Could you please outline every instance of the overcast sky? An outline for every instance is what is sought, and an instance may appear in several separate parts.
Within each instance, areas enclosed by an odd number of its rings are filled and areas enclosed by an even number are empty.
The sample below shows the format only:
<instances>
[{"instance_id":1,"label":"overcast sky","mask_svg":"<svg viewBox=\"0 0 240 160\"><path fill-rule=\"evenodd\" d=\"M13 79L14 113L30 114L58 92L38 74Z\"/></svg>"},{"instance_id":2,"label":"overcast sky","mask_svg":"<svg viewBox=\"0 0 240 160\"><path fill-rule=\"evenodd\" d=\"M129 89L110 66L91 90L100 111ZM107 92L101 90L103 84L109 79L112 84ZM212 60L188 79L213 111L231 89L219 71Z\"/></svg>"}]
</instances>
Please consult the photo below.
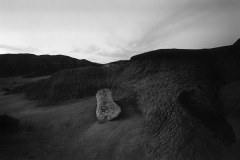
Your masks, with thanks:
<instances>
[{"instance_id":1,"label":"overcast sky","mask_svg":"<svg viewBox=\"0 0 240 160\"><path fill-rule=\"evenodd\" d=\"M156 49L167 48L207 48L233 44L236 40L240 38L240 0L0 0L0 54L11 53L18 53L49 54L55 55L60 54L66 55L80 59L87 59L94 62L105 63L122 59L128 59L133 55Z\"/></svg>"}]
</instances>

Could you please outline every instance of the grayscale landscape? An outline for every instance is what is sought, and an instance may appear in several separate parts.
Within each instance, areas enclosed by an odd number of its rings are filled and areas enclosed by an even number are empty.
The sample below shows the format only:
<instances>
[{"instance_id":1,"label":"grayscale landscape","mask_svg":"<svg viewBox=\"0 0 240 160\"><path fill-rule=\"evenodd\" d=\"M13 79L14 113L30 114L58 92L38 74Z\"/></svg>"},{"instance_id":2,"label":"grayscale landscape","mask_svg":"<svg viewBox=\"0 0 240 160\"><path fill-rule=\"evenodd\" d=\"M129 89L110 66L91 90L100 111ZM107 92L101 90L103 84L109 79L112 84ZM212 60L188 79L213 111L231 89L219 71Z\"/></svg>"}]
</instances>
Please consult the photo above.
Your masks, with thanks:
<instances>
[{"instance_id":1,"label":"grayscale landscape","mask_svg":"<svg viewBox=\"0 0 240 160\"><path fill-rule=\"evenodd\" d=\"M0 112L20 120L16 130L7 130L7 126L1 133L1 158L6 159L139 159L238 159L240 151L240 108L239 103L240 71L239 54L240 46L238 40L234 45L204 50L158 50L134 56L128 61L122 61L105 65L81 67L61 70L50 75L42 77L24 78L20 76L1 78L1 87L2 91L0 105ZM98 90L109 88L113 94L113 100L120 106L122 111L117 118L106 122L99 122L96 117L96 109L97 105L96 96ZM25 55L14 55L19 58Z\"/></svg>"},{"instance_id":2,"label":"grayscale landscape","mask_svg":"<svg viewBox=\"0 0 240 160\"><path fill-rule=\"evenodd\" d=\"M155 0L57 0L0 0L0 160L240 160L240 154L240 5L240 0L163 0L159 1Z\"/></svg>"}]
</instances>

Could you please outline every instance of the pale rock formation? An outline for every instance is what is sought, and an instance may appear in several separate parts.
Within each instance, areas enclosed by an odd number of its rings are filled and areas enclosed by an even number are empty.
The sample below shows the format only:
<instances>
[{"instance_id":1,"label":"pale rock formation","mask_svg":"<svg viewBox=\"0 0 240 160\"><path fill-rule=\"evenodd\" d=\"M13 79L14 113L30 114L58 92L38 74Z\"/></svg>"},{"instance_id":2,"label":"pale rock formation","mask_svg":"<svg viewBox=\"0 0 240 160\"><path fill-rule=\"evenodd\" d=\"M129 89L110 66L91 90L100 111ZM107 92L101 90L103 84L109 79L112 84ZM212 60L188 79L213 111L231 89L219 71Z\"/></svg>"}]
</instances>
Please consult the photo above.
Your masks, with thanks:
<instances>
[{"instance_id":1,"label":"pale rock formation","mask_svg":"<svg viewBox=\"0 0 240 160\"><path fill-rule=\"evenodd\" d=\"M109 121L115 118L120 114L121 110L121 109L113 100L112 96L112 92L108 89L107 88L105 89L99 90L96 95L97 101L96 115L98 120L101 122L104 122Z\"/></svg>"}]
</instances>

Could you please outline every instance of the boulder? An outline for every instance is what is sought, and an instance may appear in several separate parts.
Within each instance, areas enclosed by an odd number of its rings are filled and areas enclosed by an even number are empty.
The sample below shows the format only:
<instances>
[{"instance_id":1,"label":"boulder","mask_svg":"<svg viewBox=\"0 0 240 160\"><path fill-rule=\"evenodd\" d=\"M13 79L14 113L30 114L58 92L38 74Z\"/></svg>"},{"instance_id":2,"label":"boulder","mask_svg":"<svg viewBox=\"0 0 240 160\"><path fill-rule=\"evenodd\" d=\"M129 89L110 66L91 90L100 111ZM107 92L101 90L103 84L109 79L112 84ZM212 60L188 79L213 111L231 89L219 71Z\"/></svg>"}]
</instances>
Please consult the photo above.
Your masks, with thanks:
<instances>
[{"instance_id":1,"label":"boulder","mask_svg":"<svg viewBox=\"0 0 240 160\"><path fill-rule=\"evenodd\" d=\"M115 118L120 114L121 110L121 109L113 100L112 96L112 92L108 89L107 88L105 89L99 90L96 95L97 101L96 115L97 119L101 122L106 122L111 120Z\"/></svg>"}]
</instances>

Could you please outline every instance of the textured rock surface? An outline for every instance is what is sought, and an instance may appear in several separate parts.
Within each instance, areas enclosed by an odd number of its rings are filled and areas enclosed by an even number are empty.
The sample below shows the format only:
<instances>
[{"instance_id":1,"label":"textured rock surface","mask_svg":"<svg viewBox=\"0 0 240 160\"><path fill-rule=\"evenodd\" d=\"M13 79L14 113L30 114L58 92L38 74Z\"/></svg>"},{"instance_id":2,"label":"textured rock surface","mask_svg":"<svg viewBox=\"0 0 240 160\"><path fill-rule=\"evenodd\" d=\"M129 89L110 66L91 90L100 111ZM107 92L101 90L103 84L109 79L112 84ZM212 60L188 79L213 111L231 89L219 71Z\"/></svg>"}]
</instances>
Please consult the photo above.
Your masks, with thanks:
<instances>
[{"instance_id":1,"label":"textured rock surface","mask_svg":"<svg viewBox=\"0 0 240 160\"><path fill-rule=\"evenodd\" d=\"M121 108L114 102L112 98L112 94L110 90L108 89L103 89L98 91L96 96L97 100L97 104L96 115L98 120L102 122L109 121L115 118L120 114L121 110Z\"/></svg>"},{"instance_id":2,"label":"textured rock surface","mask_svg":"<svg viewBox=\"0 0 240 160\"><path fill-rule=\"evenodd\" d=\"M240 120L240 80L227 84L220 89L219 94L219 98L221 101L223 105L223 109L222 109L225 114L225 115L230 116L233 118L236 118Z\"/></svg>"}]
</instances>

